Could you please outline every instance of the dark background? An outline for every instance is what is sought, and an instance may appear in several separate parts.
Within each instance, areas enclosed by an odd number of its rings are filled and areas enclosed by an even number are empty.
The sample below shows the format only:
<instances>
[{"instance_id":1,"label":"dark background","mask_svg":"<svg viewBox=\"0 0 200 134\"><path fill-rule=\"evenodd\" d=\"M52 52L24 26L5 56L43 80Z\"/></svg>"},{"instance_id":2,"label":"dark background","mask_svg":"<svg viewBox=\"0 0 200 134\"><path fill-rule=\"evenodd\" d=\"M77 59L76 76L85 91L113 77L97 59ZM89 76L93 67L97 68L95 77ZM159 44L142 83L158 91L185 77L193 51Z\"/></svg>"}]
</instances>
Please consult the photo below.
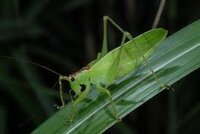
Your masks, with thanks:
<instances>
[{"instance_id":1,"label":"dark background","mask_svg":"<svg viewBox=\"0 0 200 134\"><path fill-rule=\"evenodd\" d=\"M159 5L159 0L69 0L0 0L0 56L12 56L38 63L54 70L59 73L67 75L77 70L95 58L96 54L100 50L102 42L102 16L107 15L113 19L122 27L134 36L151 29L156 12ZM0 57L0 133L29 133L50 116L57 111L54 105L60 105L57 82L58 76L46 70L31 64L12 58ZM175 91L165 91L161 93L124 118L122 122L109 129L106 133L141 134L175 134L179 133L183 134L200 133L200 114L199 87L200 72L197 70L192 73L178 82L174 86ZM200 18L200 11L199 9L200 1L192 0L167 0L159 26L168 30L170 35L187 25ZM109 48L111 49L117 46L121 39L121 34L109 24Z\"/></svg>"}]
</instances>

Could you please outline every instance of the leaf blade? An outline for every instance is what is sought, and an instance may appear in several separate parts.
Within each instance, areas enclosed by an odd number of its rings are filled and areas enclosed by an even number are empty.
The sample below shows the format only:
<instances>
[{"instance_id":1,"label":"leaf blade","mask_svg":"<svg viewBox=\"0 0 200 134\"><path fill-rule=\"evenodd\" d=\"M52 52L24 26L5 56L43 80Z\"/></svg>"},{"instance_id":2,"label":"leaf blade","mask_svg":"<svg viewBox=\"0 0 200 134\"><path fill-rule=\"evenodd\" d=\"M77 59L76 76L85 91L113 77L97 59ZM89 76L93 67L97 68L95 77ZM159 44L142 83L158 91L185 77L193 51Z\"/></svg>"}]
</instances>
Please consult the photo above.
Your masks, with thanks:
<instances>
[{"instance_id":1,"label":"leaf blade","mask_svg":"<svg viewBox=\"0 0 200 134\"><path fill-rule=\"evenodd\" d=\"M200 55L200 20L199 20L184 28L171 36L164 41L161 46L152 56L148 61L150 65L155 71L157 75L161 80L163 82L170 85L174 83L196 69L200 67L200 59L198 58ZM74 121L73 125L67 126L66 123L67 115L70 110L70 105L59 111L52 117L45 122L32 133L72 133L101 133L117 122L112 116L109 111L107 107L109 103L106 96L96 95L99 99L95 100L94 93L91 93L89 97L90 97L94 100L89 103L82 102L79 106L79 108L82 108ZM123 117L154 96L162 91L159 86L152 77L148 70L145 66L141 66L138 70L116 82L115 85L111 86L110 90L117 105L116 109L120 116Z\"/></svg>"}]
</instances>

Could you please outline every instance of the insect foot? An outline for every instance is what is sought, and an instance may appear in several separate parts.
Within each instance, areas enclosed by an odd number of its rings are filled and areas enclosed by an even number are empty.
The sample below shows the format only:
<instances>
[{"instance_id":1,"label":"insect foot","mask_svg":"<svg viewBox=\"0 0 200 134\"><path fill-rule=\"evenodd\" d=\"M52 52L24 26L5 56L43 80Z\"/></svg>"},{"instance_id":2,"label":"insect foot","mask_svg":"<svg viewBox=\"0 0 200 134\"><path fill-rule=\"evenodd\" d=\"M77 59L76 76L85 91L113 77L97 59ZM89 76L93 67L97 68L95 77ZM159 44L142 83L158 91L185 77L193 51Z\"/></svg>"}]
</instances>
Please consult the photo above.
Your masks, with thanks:
<instances>
[{"instance_id":1,"label":"insect foot","mask_svg":"<svg viewBox=\"0 0 200 134\"><path fill-rule=\"evenodd\" d=\"M68 125L68 126L72 124L74 120L71 118L70 119L66 121L66 125Z\"/></svg>"},{"instance_id":2,"label":"insect foot","mask_svg":"<svg viewBox=\"0 0 200 134\"><path fill-rule=\"evenodd\" d=\"M113 116L115 117L117 122L120 122L121 120L121 119L118 114L115 108L115 104L110 96L110 100L112 111Z\"/></svg>"},{"instance_id":3,"label":"insect foot","mask_svg":"<svg viewBox=\"0 0 200 134\"><path fill-rule=\"evenodd\" d=\"M122 121L122 119L115 113L113 113L114 116L117 122L118 123Z\"/></svg>"},{"instance_id":4,"label":"insect foot","mask_svg":"<svg viewBox=\"0 0 200 134\"><path fill-rule=\"evenodd\" d=\"M163 88L165 89L174 91L175 89L173 87L166 84L161 84L160 87L160 89L164 89Z\"/></svg>"},{"instance_id":5,"label":"insect foot","mask_svg":"<svg viewBox=\"0 0 200 134\"><path fill-rule=\"evenodd\" d=\"M171 86L165 84L165 88L168 90L170 90L174 91L175 89Z\"/></svg>"},{"instance_id":6,"label":"insect foot","mask_svg":"<svg viewBox=\"0 0 200 134\"><path fill-rule=\"evenodd\" d=\"M131 35L128 31L125 31L124 34L130 41L133 37Z\"/></svg>"},{"instance_id":7,"label":"insect foot","mask_svg":"<svg viewBox=\"0 0 200 134\"><path fill-rule=\"evenodd\" d=\"M77 110L74 104L73 105L72 103L70 112L69 117L66 121L66 124L69 125L73 123L75 118L76 118Z\"/></svg>"},{"instance_id":8,"label":"insect foot","mask_svg":"<svg viewBox=\"0 0 200 134\"><path fill-rule=\"evenodd\" d=\"M62 109L64 106L60 106L56 104L54 104L53 107L54 107L58 110Z\"/></svg>"},{"instance_id":9,"label":"insect foot","mask_svg":"<svg viewBox=\"0 0 200 134\"><path fill-rule=\"evenodd\" d=\"M121 122L122 120L119 116L117 119L117 123Z\"/></svg>"}]
</instances>

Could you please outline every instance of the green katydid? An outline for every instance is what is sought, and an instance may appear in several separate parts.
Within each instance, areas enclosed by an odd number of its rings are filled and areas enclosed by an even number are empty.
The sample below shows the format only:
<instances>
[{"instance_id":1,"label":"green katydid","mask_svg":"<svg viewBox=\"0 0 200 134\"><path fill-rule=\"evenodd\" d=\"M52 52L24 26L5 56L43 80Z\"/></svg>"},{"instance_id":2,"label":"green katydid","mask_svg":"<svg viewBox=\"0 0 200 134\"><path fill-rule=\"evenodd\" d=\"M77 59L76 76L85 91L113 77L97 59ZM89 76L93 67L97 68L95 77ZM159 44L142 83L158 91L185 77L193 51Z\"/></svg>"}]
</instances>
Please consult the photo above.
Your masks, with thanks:
<instances>
[{"instance_id":1,"label":"green katydid","mask_svg":"<svg viewBox=\"0 0 200 134\"><path fill-rule=\"evenodd\" d=\"M153 29L142 34L135 38L132 37L131 34L125 31L110 18L107 16L103 16L103 42L102 49L101 53L98 53L97 58L84 67L79 71L68 76L64 76L48 68L33 62L15 58L15 57L2 56L0 57L10 58L30 63L48 70L58 75L59 75L60 98L62 104L61 108L65 106L65 101L64 101L62 89L63 89L62 82L64 80L69 82L71 87L71 91L75 92L76 99L72 101L72 114L73 114L70 118L70 123L74 117L74 110L79 103L85 99L90 91L90 87L93 86L101 93L108 95L111 105L113 114L117 120L120 120L116 112L113 100L110 92L107 88L116 80L135 70L140 64L144 63L151 72L157 82L161 86L159 87L164 87L168 88L166 85L162 84L155 74L154 72L148 64L147 59L150 55L161 43L166 37L167 31L161 28ZM123 34L121 45L109 52L107 48L107 23L108 21L115 27ZM126 39L130 40L125 43Z\"/></svg>"},{"instance_id":2,"label":"green katydid","mask_svg":"<svg viewBox=\"0 0 200 134\"><path fill-rule=\"evenodd\" d=\"M60 95L62 104L62 108L65 104L63 97L62 90L62 81L65 80L69 82L71 87L71 91L75 92L76 99L72 103L72 108L75 109L78 104L85 99L90 91L91 86L93 86L101 93L108 95L111 105L113 113L117 120L120 120L116 112L113 100L110 92L107 88L117 79L124 76L129 73L134 71L139 64L145 63L150 70L161 87L167 87L163 84L162 84L148 64L147 60L146 60L149 56L160 44L166 37L167 31L161 28L153 29L135 38L132 37L131 34L125 31L110 18L107 16L103 16L103 40L102 51L98 54L97 58L79 71L75 73L68 76L60 76L59 79L60 91ZM116 27L123 35L121 45L109 52L107 48L107 23L108 21ZM72 115L70 121L72 121L74 117ZM126 39L130 40L125 43Z\"/></svg>"}]
</instances>

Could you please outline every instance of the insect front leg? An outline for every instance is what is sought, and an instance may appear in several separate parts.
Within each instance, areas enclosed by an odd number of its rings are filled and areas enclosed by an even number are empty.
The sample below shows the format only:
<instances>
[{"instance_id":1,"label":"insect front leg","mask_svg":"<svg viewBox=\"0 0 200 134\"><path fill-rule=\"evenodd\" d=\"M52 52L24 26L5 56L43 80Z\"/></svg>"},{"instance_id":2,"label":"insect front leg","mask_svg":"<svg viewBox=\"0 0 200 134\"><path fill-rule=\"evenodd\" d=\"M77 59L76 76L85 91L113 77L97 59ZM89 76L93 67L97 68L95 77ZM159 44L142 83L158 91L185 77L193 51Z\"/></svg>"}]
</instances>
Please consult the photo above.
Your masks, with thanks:
<instances>
[{"instance_id":1,"label":"insect front leg","mask_svg":"<svg viewBox=\"0 0 200 134\"><path fill-rule=\"evenodd\" d=\"M119 51L114 59L113 63L112 63L110 68L109 69L107 76L107 80L106 80L108 83L108 85L112 84L113 82L116 78L118 74L119 66L120 57L122 52L123 46L124 43L127 37L128 36L130 35L126 32L124 32L121 43L121 47L120 47ZM109 90L101 86L99 86L97 87L96 85L96 89L99 91L108 95L109 97L109 98L113 112L113 114L116 118L118 122L119 121L121 120L116 111L114 102L113 101L111 94Z\"/></svg>"},{"instance_id":2,"label":"insect front leg","mask_svg":"<svg viewBox=\"0 0 200 134\"><path fill-rule=\"evenodd\" d=\"M79 93L78 97L75 99L73 105L75 106L79 104L80 102L86 98L90 90L90 84L88 83L86 84L85 82L84 84L80 84L82 92L81 90L81 93Z\"/></svg>"},{"instance_id":3,"label":"insect front leg","mask_svg":"<svg viewBox=\"0 0 200 134\"><path fill-rule=\"evenodd\" d=\"M61 108L65 106L65 103L63 95L63 89L62 80L69 81L69 78L66 76L64 76L60 75L58 80L59 84L60 96L61 104L62 104Z\"/></svg>"}]
</instances>

